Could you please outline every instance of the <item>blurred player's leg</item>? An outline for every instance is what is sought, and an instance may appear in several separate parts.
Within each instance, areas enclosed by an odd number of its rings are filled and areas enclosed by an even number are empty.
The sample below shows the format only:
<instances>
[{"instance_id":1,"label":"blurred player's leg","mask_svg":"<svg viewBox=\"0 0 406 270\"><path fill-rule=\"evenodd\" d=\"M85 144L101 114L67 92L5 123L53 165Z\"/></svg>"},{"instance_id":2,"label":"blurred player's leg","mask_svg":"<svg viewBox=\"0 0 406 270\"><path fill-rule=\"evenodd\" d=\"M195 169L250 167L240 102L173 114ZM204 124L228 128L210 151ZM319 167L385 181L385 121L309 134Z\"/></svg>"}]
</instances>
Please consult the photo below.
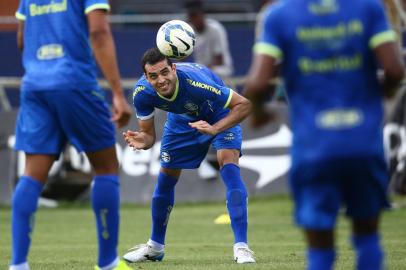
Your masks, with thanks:
<instances>
[{"instance_id":1,"label":"blurred player's leg","mask_svg":"<svg viewBox=\"0 0 406 270\"><path fill-rule=\"evenodd\" d=\"M118 163L114 146L104 150L87 154L96 174L93 180L92 187L92 205L96 219L97 233L99 246L98 263L99 268L110 269L117 265L119 260L118 258L117 251L119 231L119 206L120 202L119 191Z\"/></svg>"},{"instance_id":2,"label":"blurred player's leg","mask_svg":"<svg viewBox=\"0 0 406 270\"><path fill-rule=\"evenodd\" d=\"M332 269L335 261L336 253L334 246L334 227L336 218L340 203L339 195L337 189L326 181L326 183L320 183L314 187L302 185L300 191L300 195L297 195L296 198L301 198L296 204L296 214L299 224L302 224L305 229L305 233L308 246L307 253L307 270L327 270ZM324 196L316 196L319 194L324 194Z\"/></svg>"},{"instance_id":3,"label":"blurred player's leg","mask_svg":"<svg viewBox=\"0 0 406 270\"><path fill-rule=\"evenodd\" d=\"M383 155L377 157L375 156L369 158L357 159L350 164L354 164L351 169L352 177L345 184L344 189L345 191L344 196L347 207L347 214L352 220L352 230L353 234L352 241L356 254L356 269L361 270L369 269L374 270L384 269L384 252L380 242L378 231L379 223L379 217L382 210L389 206L387 195L388 179L389 179L385 160Z\"/></svg>"},{"instance_id":4,"label":"blurred player's leg","mask_svg":"<svg viewBox=\"0 0 406 270\"><path fill-rule=\"evenodd\" d=\"M307 270L327 269L326 270L332 269L335 261L336 253L334 245L334 230L338 214L342 200L341 187L336 183L340 183L341 179L348 179L342 174L345 170L338 162L324 161L317 161L317 162L297 164L292 165L289 182L295 204L295 222L304 229L307 245Z\"/></svg>"},{"instance_id":5,"label":"blurred player's leg","mask_svg":"<svg viewBox=\"0 0 406 270\"><path fill-rule=\"evenodd\" d=\"M357 254L356 265L356 270L377 270L384 269L384 254L380 242L379 236L377 232L378 230L378 218L372 218L374 219L358 220L353 220L353 233L352 242Z\"/></svg>"},{"instance_id":6,"label":"blurred player's leg","mask_svg":"<svg viewBox=\"0 0 406 270\"><path fill-rule=\"evenodd\" d=\"M332 269L335 259L336 254L334 248L334 234L333 230L306 230L305 232L308 244L307 257L308 264L307 269L310 270L327 270Z\"/></svg>"},{"instance_id":7,"label":"blurred player's leg","mask_svg":"<svg viewBox=\"0 0 406 270\"><path fill-rule=\"evenodd\" d=\"M12 238L13 246L12 251L11 270L28 270L27 257L31 241L31 235L34 224L34 215L37 209L38 200L42 191L47 178L48 172L52 165L56 157L52 155L35 155L27 154L24 175L19 179L14 192L12 202Z\"/></svg>"}]
</instances>

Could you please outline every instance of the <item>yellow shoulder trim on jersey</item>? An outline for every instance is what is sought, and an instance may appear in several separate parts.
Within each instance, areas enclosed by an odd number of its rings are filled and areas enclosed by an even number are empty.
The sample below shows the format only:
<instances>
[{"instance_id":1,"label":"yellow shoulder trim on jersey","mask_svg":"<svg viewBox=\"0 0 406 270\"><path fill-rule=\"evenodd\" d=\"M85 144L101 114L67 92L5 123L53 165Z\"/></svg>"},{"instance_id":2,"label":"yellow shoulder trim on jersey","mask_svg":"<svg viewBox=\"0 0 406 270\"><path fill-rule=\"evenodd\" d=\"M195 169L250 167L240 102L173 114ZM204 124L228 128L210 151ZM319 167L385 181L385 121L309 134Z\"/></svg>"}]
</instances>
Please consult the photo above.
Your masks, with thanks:
<instances>
[{"instance_id":1,"label":"yellow shoulder trim on jersey","mask_svg":"<svg viewBox=\"0 0 406 270\"><path fill-rule=\"evenodd\" d=\"M108 11L110 10L110 5L108 4L96 4L92 5L85 9L85 14L87 14L94 10L99 9L104 9Z\"/></svg>"},{"instance_id":2,"label":"yellow shoulder trim on jersey","mask_svg":"<svg viewBox=\"0 0 406 270\"><path fill-rule=\"evenodd\" d=\"M253 49L255 54L264 54L275 58L279 60L280 59L283 57L283 54L281 50L277 47L268 43L260 42L255 44Z\"/></svg>"},{"instance_id":3,"label":"yellow shoulder trim on jersey","mask_svg":"<svg viewBox=\"0 0 406 270\"><path fill-rule=\"evenodd\" d=\"M395 41L397 40L396 33L392 30L388 30L383 32L382 32L375 35L371 38L369 42L369 46L371 49L375 49L378 46L386 42L390 42Z\"/></svg>"},{"instance_id":4,"label":"yellow shoulder trim on jersey","mask_svg":"<svg viewBox=\"0 0 406 270\"><path fill-rule=\"evenodd\" d=\"M17 13L16 11L15 16L18 20L25 21L26 20L26 16L18 12Z\"/></svg>"},{"instance_id":5,"label":"yellow shoulder trim on jersey","mask_svg":"<svg viewBox=\"0 0 406 270\"><path fill-rule=\"evenodd\" d=\"M231 88L230 90L229 96L227 100L227 101L224 106L224 108L227 108L229 105L233 95L233 93L234 92Z\"/></svg>"},{"instance_id":6,"label":"yellow shoulder trim on jersey","mask_svg":"<svg viewBox=\"0 0 406 270\"><path fill-rule=\"evenodd\" d=\"M171 98L167 98L161 95L157 92L158 96L162 98L163 99L168 100L166 101L171 101L171 102L175 100L178 94L179 90L179 81L177 78L176 84L176 88L174 93L172 97Z\"/></svg>"}]
</instances>

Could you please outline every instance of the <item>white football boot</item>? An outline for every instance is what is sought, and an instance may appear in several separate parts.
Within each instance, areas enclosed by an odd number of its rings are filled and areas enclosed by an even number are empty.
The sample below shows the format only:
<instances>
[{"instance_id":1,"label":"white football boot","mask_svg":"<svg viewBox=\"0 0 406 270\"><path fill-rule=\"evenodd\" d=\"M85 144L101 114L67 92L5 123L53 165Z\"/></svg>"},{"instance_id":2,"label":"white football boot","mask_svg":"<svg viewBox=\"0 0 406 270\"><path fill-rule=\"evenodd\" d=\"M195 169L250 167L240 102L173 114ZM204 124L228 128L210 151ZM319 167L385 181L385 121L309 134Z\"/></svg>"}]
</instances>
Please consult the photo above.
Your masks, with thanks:
<instances>
[{"instance_id":1,"label":"white football boot","mask_svg":"<svg viewBox=\"0 0 406 270\"><path fill-rule=\"evenodd\" d=\"M153 261L160 261L163 259L164 255L164 249L158 250L154 249L151 245L147 244L139 244L141 245L137 245L130 249L128 251L123 257L124 260L130 263L143 262L148 260Z\"/></svg>"},{"instance_id":2,"label":"white football boot","mask_svg":"<svg viewBox=\"0 0 406 270\"><path fill-rule=\"evenodd\" d=\"M25 262L17 265L11 265L9 268L9 270L30 270L28 263L29 262Z\"/></svg>"},{"instance_id":3,"label":"white football boot","mask_svg":"<svg viewBox=\"0 0 406 270\"><path fill-rule=\"evenodd\" d=\"M240 264L251 263L255 263L256 261L255 262L254 252L247 247L249 246L245 247L238 246L233 248L234 252L234 259L236 263Z\"/></svg>"}]
</instances>

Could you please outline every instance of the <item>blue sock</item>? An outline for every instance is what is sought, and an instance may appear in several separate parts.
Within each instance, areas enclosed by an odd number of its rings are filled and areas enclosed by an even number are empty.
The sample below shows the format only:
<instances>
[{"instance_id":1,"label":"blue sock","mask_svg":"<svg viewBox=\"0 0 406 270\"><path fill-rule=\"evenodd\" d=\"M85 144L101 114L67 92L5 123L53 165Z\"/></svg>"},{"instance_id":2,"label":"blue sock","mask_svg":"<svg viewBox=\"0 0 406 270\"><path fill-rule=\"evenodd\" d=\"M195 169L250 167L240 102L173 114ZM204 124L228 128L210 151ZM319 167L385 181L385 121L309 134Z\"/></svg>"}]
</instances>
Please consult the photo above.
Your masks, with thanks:
<instances>
[{"instance_id":1,"label":"blue sock","mask_svg":"<svg viewBox=\"0 0 406 270\"><path fill-rule=\"evenodd\" d=\"M152 198L151 209L152 207L152 229L151 240L159 243L163 245L165 244L165 239L166 231L170 213L172 209L174 204L174 200L175 186L178 180L178 179L160 172L154 192Z\"/></svg>"},{"instance_id":2,"label":"blue sock","mask_svg":"<svg viewBox=\"0 0 406 270\"><path fill-rule=\"evenodd\" d=\"M234 233L235 243L244 242L242 243L247 243L247 192L244 184L241 177L240 173L240 169L237 165L232 163L229 163L224 165L220 172L226 187L227 193L226 192L227 206L228 210L231 221L231 225Z\"/></svg>"},{"instance_id":3,"label":"blue sock","mask_svg":"<svg viewBox=\"0 0 406 270\"><path fill-rule=\"evenodd\" d=\"M309 248L307 254L307 259L308 263L307 270L328 270L333 269L333 266L335 258L335 250L333 249L323 249Z\"/></svg>"},{"instance_id":4,"label":"blue sock","mask_svg":"<svg viewBox=\"0 0 406 270\"><path fill-rule=\"evenodd\" d=\"M11 264L14 265L23 263L27 261L27 257L31 241L31 235L34 225L34 215L37 209L38 200L43 189L43 184L36 180L28 176L21 176L16 186L12 200L12 240L13 244L12 251L12 257Z\"/></svg>"},{"instance_id":5,"label":"blue sock","mask_svg":"<svg viewBox=\"0 0 406 270\"><path fill-rule=\"evenodd\" d=\"M384 268L384 256L383 251L380 245L380 242L378 234L370 234L366 235L353 235L352 240L353 245L356 250L357 258L357 263L356 270L379 270Z\"/></svg>"},{"instance_id":6,"label":"blue sock","mask_svg":"<svg viewBox=\"0 0 406 270\"><path fill-rule=\"evenodd\" d=\"M93 178L91 197L92 205L96 220L98 243L98 266L101 267L108 265L117 258L117 251L119 231L119 206L120 202L119 191L119 179L117 175L98 175Z\"/></svg>"}]
</instances>

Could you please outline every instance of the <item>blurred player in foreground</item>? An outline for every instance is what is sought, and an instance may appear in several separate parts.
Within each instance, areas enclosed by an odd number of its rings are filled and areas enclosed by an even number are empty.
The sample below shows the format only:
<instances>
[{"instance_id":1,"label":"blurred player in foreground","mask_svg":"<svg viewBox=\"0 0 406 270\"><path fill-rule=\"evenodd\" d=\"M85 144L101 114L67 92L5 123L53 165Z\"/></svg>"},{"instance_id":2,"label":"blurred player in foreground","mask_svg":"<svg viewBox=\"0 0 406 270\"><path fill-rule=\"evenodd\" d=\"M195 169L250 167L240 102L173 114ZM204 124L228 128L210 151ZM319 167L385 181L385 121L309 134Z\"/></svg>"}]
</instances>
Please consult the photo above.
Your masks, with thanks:
<instances>
[{"instance_id":1,"label":"blurred player in foreground","mask_svg":"<svg viewBox=\"0 0 406 270\"><path fill-rule=\"evenodd\" d=\"M332 269L336 255L334 244L334 229L338 212L342 204L346 207L346 213L352 220L352 243L357 255L356 269L369 270L384 269L384 254L380 242L378 231L379 216L382 209L388 205L386 194L388 175L384 155L382 128L383 116L382 95L392 95L402 78L405 71L395 41L395 33L389 29L380 0L338 1L285 0L274 4L266 14L263 34L254 49L255 53L246 88L247 95L254 103L254 118L266 113L260 101L270 79L274 76L277 62L282 60L282 71L290 103L291 126L294 134L292 148L292 165L289 181L295 204L295 221L304 229L308 247L307 253L308 269ZM378 63L384 69L382 81L377 76Z\"/></svg>"},{"instance_id":2,"label":"blurred player in foreground","mask_svg":"<svg viewBox=\"0 0 406 270\"><path fill-rule=\"evenodd\" d=\"M118 162L115 149L115 129L111 119L121 128L128 123L131 114L131 110L123 95L115 54L115 49L107 18L108 0L95 0L55 1L34 0L21 1L16 16L20 21L18 33L18 44L23 53L24 74L21 91L21 105L16 130L16 149L24 151L26 155L25 174L19 179L13 195L12 208L12 258L10 270L29 270L27 259L30 246L34 215L37 209L37 202L47 178L49 170L62 151L67 141L74 145L78 150L86 152L95 173L92 185L92 204L96 220L99 249L98 260L96 269L130 269L117 255L119 220L119 191ZM111 116L103 91L97 86L96 67L92 52L92 47L94 55L111 87L113 95L113 115Z\"/></svg>"},{"instance_id":3,"label":"blurred player in foreground","mask_svg":"<svg viewBox=\"0 0 406 270\"><path fill-rule=\"evenodd\" d=\"M182 169L189 169L198 168L205 156L211 143L216 150L221 174L226 187L227 206L235 239L234 250L234 258L237 263L251 263L255 262L254 256L247 243L247 192L240 174L239 161L242 139L242 132L239 123L250 113L251 105L249 101L224 85L220 78L204 66L192 63L180 63L175 65L156 48L152 48L145 53L142 60L144 75L135 86L133 94L133 99L139 121L139 131L128 131L124 133L125 141L135 150L148 149L152 147L156 139L154 123L154 109L158 108L168 112L161 143L161 169L152 198L152 234L147 244L138 245L124 255L124 259L130 262L139 262L149 260L157 261L163 259L165 238L169 216L174 204L175 186L180 176Z\"/></svg>"}]
</instances>

